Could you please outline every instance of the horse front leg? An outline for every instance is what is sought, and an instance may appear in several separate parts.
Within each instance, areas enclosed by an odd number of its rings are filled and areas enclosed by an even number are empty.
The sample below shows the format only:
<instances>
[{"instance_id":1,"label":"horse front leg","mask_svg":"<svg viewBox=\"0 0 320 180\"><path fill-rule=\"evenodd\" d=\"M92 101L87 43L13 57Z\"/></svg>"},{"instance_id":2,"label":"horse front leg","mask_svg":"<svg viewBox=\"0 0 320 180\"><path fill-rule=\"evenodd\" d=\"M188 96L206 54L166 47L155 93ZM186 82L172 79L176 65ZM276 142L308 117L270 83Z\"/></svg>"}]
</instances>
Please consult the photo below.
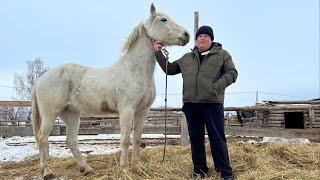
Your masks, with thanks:
<instances>
[{"instance_id":1,"label":"horse front leg","mask_svg":"<svg viewBox=\"0 0 320 180\"><path fill-rule=\"evenodd\" d=\"M124 167L128 167L129 165L128 155L128 151L130 144L130 135L132 124L134 112L134 110L130 108L127 108L119 112L120 117L120 121L121 137L120 141L121 151L120 162L120 166Z\"/></svg>"},{"instance_id":2,"label":"horse front leg","mask_svg":"<svg viewBox=\"0 0 320 180\"><path fill-rule=\"evenodd\" d=\"M145 109L135 113L135 117L134 115L134 123L133 140L133 151L131 159L132 162L135 162L140 160L140 149L142 134L144 123L145 119L146 120L149 110L150 109Z\"/></svg>"}]
</instances>

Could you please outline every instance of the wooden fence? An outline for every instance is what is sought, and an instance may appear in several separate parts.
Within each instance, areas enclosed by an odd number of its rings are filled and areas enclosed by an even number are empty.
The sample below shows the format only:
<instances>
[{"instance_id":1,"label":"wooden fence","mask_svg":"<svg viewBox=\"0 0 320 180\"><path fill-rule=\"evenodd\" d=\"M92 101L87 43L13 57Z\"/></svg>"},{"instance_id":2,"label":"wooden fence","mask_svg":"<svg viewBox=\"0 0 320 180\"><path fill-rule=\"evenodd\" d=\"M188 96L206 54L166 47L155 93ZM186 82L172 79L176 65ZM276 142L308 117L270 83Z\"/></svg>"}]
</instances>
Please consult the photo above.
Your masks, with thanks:
<instances>
[{"instance_id":1,"label":"wooden fence","mask_svg":"<svg viewBox=\"0 0 320 180\"><path fill-rule=\"evenodd\" d=\"M227 135L242 136L272 136L290 138L307 138L314 141L320 142L320 129L294 129L272 128L250 127L239 126L239 124L226 124L225 130ZM100 117L88 117L82 116L81 119L79 134L104 134L108 133L113 134L118 134L120 131L117 114L112 116ZM188 137L186 121L185 117L180 108L168 108L167 125L167 134L181 135L181 144L188 144ZM148 119L145 121L144 134L162 134L165 132L164 125L164 109L160 108L151 108ZM250 106L246 107L226 107L224 111L251 110L257 111L266 110L273 110L284 109L283 107L269 107ZM19 130L11 130L16 127L0 127L0 136L25 135L18 133L26 131L21 131L21 125ZM0 106L11 106L30 107L31 105L30 101L0 101ZM57 125L53 134L51 135L63 135L66 133L64 124L57 120ZM293 106L288 106L284 108L290 110L298 110L305 109L305 107ZM26 135L32 134L30 124L25 124L27 131ZM311 104L309 109L320 109L320 105L316 104L316 105Z\"/></svg>"}]
</instances>

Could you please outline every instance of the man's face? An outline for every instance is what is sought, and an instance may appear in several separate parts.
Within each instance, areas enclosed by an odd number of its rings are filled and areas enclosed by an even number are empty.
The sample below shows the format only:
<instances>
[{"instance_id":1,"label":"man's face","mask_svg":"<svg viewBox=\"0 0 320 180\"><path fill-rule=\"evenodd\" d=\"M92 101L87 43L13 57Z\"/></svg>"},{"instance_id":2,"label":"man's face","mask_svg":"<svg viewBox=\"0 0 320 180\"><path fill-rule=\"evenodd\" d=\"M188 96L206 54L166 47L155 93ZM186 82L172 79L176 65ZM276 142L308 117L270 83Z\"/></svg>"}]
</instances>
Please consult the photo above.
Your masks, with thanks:
<instances>
[{"instance_id":1,"label":"man's face","mask_svg":"<svg viewBox=\"0 0 320 180\"><path fill-rule=\"evenodd\" d=\"M211 45L212 40L211 39L209 35L205 34L201 34L197 37L196 41L196 45L199 51L202 52L203 52L209 49Z\"/></svg>"}]
</instances>

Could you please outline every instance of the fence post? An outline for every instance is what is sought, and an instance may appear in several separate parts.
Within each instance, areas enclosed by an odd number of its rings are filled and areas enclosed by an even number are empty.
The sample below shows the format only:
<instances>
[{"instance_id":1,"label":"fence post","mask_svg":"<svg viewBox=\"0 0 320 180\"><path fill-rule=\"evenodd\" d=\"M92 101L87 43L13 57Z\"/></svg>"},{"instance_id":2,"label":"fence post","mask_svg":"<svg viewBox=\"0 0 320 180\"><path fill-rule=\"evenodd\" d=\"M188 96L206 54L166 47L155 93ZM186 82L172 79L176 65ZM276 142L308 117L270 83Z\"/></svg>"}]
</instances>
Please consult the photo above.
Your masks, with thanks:
<instances>
[{"instance_id":1,"label":"fence post","mask_svg":"<svg viewBox=\"0 0 320 180\"><path fill-rule=\"evenodd\" d=\"M181 141L180 145L183 146L188 146L189 144L189 140L188 131L186 117L184 113L182 111L181 124L181 130L180 143Z\"/></svg>"},{"instance_id":2,"label":"fence post","mask_svg":"<svg viewBox=\"0 0 320 180\"><path fill-rule=\"evenodd\" d=\"M309 128L312 128L313 126L313 124L315 120L314 121L315 118L314 109L309 109Z\"/></svg>"}]
</instances>

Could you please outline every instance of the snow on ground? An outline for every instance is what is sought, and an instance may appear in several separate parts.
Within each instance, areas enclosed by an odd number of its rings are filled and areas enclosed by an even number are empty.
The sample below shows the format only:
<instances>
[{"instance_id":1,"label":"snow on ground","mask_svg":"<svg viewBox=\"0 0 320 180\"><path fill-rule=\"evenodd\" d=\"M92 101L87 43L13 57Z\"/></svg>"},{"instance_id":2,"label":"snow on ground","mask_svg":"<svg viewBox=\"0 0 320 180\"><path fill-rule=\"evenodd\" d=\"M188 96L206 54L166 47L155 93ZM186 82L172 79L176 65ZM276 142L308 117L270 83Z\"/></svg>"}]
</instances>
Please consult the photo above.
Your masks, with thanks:
<instances>
[{"instance_id":1,"label":"snow on ground","mask_svg":"<svg viewBox=\"0 0 320 180\"><path fill-rule=\"evenodd\" d=\"M310 143L309 139L299 138L293 138L289 139L277 137L263 137L263 139L261 143L267 143L278 144L295 143L301 143L305 144Z\"/></svg>"},{"instance_id":2,"label":"snow on ground","mask_svg":"<svg viewBox=\"0 0 320 180\"><path fill-rule=\"evenodd\" d=\"M8 138L0 138L0 163L3 162L15 161L16 162L22 161L27 158L34 155L38 155L38 150L35 142L35 138L30 136L31 137L19 137L16 136ZM120 148L101 143L98 143L102 140L120 140L120 134L100 134L98 135L78 135L78 141L88 141L92 142L87 144L85 143L79 143L79 150L88 154L97 154L112 153L119 152ZM66 136L49 136L49 152L50 156L57 157L68 157L73 155L70 150L65 144ZM164 138L164 135L160 134L143 134L141 138ZM179 138L179 135L167 135L167 138Z\"/></svg>"},{"instance_id":3,"label":"snow on ground","mask_svg":"<svg viewBox=\"0 0 320 180\"><path fill-rule=\"evenodd\" d=\"M19 137L16 136L8 138L0 138L0 163L3 162L15 161L16 162L22 161L27 158L34 155L38 155L38 150L35 141L34 137ZM120 140L120 134L100 134L98 135L79 135L78 137L79 147L80 151L89 154L98 154L113 153L117 152L121 149L113 145L113 146L107 143L101 143L105 140ZM66 136L49 136L49 152L50 156L57 157L68 157L73 155L65 143ZM261 143L271 143L275 144L292 143L310 143L309 139L296 138L290 139L275 137L264 137ZM164 135L160 134L143 134L141 138L164 138ZM167 138L180 138L180 135L168 135ZM256 144L258 142L254 140L249 140L244 143Z\"/></svg>"}]
</instances>

